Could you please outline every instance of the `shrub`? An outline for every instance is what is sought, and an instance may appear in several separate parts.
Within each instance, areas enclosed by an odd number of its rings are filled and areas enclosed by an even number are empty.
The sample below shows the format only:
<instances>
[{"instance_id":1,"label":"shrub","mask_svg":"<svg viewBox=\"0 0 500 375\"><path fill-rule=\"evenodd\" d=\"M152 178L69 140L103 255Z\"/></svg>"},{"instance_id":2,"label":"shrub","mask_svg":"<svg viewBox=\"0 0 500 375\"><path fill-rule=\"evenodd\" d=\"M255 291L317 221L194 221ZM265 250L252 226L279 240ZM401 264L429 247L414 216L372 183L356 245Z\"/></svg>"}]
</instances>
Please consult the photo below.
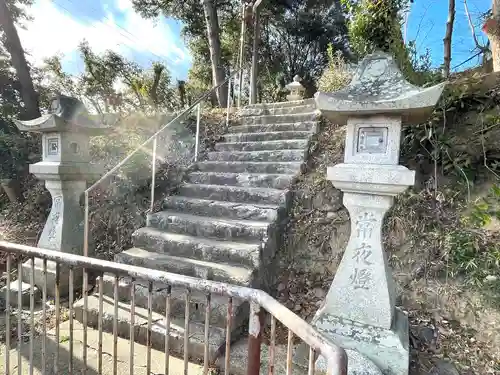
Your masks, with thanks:
<instances>
[{"instance_id":1,"label":"shrub","mask_svg":"<svg viewBox=\"0 0 500 375\"><path fill-rule=\"evenodd\" d=\"M328 66L324 71L318 82L318 91L331 92L339 90L347 86L351 79L351 72L340 51L333 51L333 46L330 44L328 48Z\"/></svg>"}]
</instances>

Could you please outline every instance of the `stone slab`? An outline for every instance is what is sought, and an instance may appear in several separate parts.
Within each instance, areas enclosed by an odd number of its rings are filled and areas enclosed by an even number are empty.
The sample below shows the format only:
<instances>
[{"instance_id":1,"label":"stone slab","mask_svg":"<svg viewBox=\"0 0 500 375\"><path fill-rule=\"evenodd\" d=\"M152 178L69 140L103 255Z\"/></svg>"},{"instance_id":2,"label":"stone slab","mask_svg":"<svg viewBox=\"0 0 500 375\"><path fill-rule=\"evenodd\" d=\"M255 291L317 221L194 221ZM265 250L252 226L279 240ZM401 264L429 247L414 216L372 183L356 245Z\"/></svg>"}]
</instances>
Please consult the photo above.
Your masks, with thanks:
<instances>
[{"instance_id":1,"label":"stone slab","mask_svg":"<svg viewBox=\"0 0 500 375\"><path fill-rule=\"evenodd\" d=\"M69 326L69 320L60 324L60 338L59 343L55 341L55 328L47 333L47 353L45 371L43 373L42 350L43 337L39 336L35 338L33 345L33 375L54 374L53 367L56 349L59 349L58 374L69 374L70 355ZM98 375L98 354L99 332L87 326L87 375ZM83 335L84 327L78 322L74 320L73 333L73 373L79 373L83 368ZM2 359L0 363L0 373L5 374L18 374L18 350L15 346L8 350L3 343L0 347L0 355ZM130 374L130 341L119 337L117 341L117 374ZM112 334L103 331L102 336L103 350L102 375L113 375L113 354L114 343ZM138 343L134 343L134 375L146 375L147 355L147 347ZM151 348L151 374L164 374L165 353ZM169 359L169 375L184 375L184 360L171 355ZM21 360L22 366L20 374L30 374L29 350L30 342L24 342L21 346ZM188 366L188 375L203 375L203 366L189 361ZM8 372L5 366L5 352L9 350L10 363Z\"/></svg>"},{"instance_id":2,"label":"stone slab","mask_svg":"<svg viewBox=\"0 0 500 375\"><path fill-rule=\"evenodd\" d=\"M50 297L55 297L56 293L56 263L48 260L47 265L46 279L47 277L47 295ZM69 293L69 268L63 265L60 265L59 274L59 288L60 296L65 298ZM38 258L35 259L34 276L35 285L42 291L45 280L43 272L43 260ZM75 290L81 288L83 281L83 271L80 267L74 270L73 279ZM22 264L22 278L24 282L29 282L32 269L29 261Z\"/></svg>"},{"instance_id":3,"label":"stone slab","mask_svg":"<svg viewBox=\"0 0 500 375\"><path fill-rule=\"evenodd\" d=\"M9 302L11 307L18 307L18 299L19 287L18 282L16 279L15 281L11 281L9 290L6 285L0 289L0 297L5 301L8 293L10 300ZM30 307L30 294L31 288L29 284L23 282L21 286L21 293L22 307ZM40 300L41 296L40 290L35 286L34 289L34 299L35 303Z\"/></svg>"},{"instance_id":4,"label":"stone slab","mask_svg":"<svg viewBox=\"0 0 500 375\"><path fill-rule=\"evenodd\" d=\"M313 325L319 331L342 348L355 350L370 360L386 375L407 375L409 368L409 332L408 317L401 310L396 309L392 329L388 330L340 318L330 315L320 315Z\"/></svg>"},{"instance_id":5,"label":"stone slab","mask_svg":"<svg viewBox=\"0 0 500 375\"><path fill-rule=\"evenodd\" d=\"M90 327L97 328L100 320L104 332L113 332L114 320L114 300L103 295L103 315L99 316L99 298L93 295L88 297L87 322ZM204 359L204 324L190 322L189 327L188 353L191 358ZM184 337L185 327L183 319L171 319L169 342L171 353L184 354ZM165 317L152 311L151 346L157 350L164 350L166 332ZM136 306L134 322L134 341L144 345L147 341L147 328L148 316L147 309ZM117 320L118 336L129 340L131 323L130 316L130 304L119 302ZM225 329L211 326L209 330L209 355L212 361L216 358L220 350L225 344ZM78 322L83 322L83 299L74 304L75 318ZM240 332L235 332L233 336L237 337Z\"/></svg>"},{"instance_id":6,"label":"stone slab","mask_svg":"<svg viewBox=\"0 0 500 375\"><path fill-rule=\"evenodd\" d=\"M197 164L198 171L217 172L244 173L261 173L296 174L301 171L303 163L299 162L246 162L213 161L209 162L202 162Z\"/></svg>"},{"instance_id":7,"label":"stone slab","mask_svg":"<svg viewBox=\"0 0 500 375\"><path fill-rule=\"evenodd\" d=\"M222 142L215 145L215 151L251 151L268 150L291 149L306 149L308 145L308 139L300 139L296 140L292 139L290 140L277 140L271 141L249 142L240 142L226 143Z\"/></svg>"},{"instance_id":8,"label":"stone slab","mask_svg":"<svg viewBox=\"0 0 500 375\"><path fill-rule=\"evenodd\" d=\"M354 350L346 350L347 355L348 359L348 375L383 375L379 368L371 361L362 355L358 352ZM317 370L321 371L326 373L328 369L327 365L327 361L325 357L319 356L315 364Z\"/></svg>"}]
</instances>

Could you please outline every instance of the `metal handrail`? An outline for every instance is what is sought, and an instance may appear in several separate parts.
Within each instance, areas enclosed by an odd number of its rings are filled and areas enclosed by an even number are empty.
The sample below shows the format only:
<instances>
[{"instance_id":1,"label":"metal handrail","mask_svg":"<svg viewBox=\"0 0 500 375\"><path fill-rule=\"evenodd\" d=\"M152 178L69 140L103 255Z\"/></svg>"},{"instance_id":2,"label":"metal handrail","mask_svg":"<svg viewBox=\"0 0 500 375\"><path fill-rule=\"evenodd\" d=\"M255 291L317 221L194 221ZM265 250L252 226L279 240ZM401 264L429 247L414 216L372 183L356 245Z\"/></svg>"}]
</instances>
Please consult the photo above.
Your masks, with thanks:
<instances>
[{"instance_id":1,"label":"metal handrail","mask_svg":"<svg viewBox=\"0 0 500 375\"><path fill-rule=\"evenodd\" d=\"M304 320L281 304L267 293L261 290L219 282L191 277L173 273L113 262L67 253L0 241L0 250L24 255L32 259L38 258L63 264L73 268L89 269L117 275L127 276L137 280L142 280L169 285L173 287L184 287L191 291L199 291L207 294L212 293L252 302L263 308L305 342L316 353L325 357L328 362L328 375L347 375L347 358L345 350L333 343ZM257 321L254 326L258 332L262 330L261 323ZM87 293L82 296L87 299ZM248 332L252 335L252 329Z\"/></svg>"},{"instance_id":2,"label":"metal handrail","mask_svg":"<svg viewBox=\"0 0 500 375\"><path fill-rule=\"evenodd\" d=\"M185 116L196 108L198 109L197 114L197 122L195 140L195 162L197 161L198 153L199 136L201 109L201 102L227 83L228 85L228 91L226 125L228 125L229 119L229 113L231 101L230 94L231 80L246 68L242 68L231 73L223 82L201 95L195 102L156 132L123 159L88 188L84 192L84 245L84 256L88 256L89 217L89 193L120 168L138 152L153 140L152 165L151 200L150 207L150 211L153 211L156 167L155 163L156 157L157 138L159 134ZM241 93L241 85L239 89Z\"/></svg>"}]
</instances>

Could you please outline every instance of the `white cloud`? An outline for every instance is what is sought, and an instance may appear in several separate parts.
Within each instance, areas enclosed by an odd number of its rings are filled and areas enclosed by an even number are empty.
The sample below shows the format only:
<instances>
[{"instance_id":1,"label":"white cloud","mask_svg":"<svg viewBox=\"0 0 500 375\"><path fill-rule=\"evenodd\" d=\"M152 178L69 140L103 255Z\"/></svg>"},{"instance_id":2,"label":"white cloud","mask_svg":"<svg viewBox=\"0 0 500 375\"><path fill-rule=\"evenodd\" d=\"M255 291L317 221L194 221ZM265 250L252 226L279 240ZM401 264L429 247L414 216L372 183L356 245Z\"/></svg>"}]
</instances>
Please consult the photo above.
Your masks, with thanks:
<instances>
[{"instance_id":1,"label":"white cloud","mask_svg":"<svg viewBox=\"0 0 500 375\"><path fill-rule=\"evenodd\" d=\"M115 0L115 8L121 12L120 26L116 26L117 22L108 8L106 17L99 20L93 19L79 18L60 7L50 0L36 0L35 4L29 9L34 19L26 24L26 29L18 29L24 49L29 53L29 59L36 64L40 64L45 58L58 54L62 54L67 57L73 55L79 44L84 38L88 41L94 52L100 53L110 49L131 58L133 53L147 56L150 60L156 60L160 58L172 64L176 64L190 61L190 57L187 51L181 44L178 36L173 34L171 30L164 20L156 23L142 18L134 11L130 0Z\"/></svg>"}]
</instances>

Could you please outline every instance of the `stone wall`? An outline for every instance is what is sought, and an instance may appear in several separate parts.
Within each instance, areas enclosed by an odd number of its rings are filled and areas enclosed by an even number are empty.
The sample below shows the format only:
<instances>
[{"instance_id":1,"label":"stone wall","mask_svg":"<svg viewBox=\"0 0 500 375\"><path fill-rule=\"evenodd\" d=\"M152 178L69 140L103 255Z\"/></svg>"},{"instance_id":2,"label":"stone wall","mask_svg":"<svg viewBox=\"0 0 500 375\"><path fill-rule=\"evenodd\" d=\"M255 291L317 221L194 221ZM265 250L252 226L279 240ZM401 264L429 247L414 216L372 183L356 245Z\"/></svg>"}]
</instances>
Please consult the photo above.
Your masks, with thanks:
<instances>
[{"instance_id":1,"label":"stone wall","mask_svg":"<svg viewBox=\"0 0 500 375\"><path fill-rule=\"evenodd\" d=\"M345 129L327 122L323 122L320 130L312 141L309 152L310 156L305 173L301 175L294 187L292 205L288 223L285 230L284 244L281 250L281 258L282 264L287 264L297 270L320 275L324 277L333 276L349 238L350 230L349 215L342 203L342 193L326 180L326 167L341 162L343 158L344 139Z\"/></svg>"}]
</instances>

